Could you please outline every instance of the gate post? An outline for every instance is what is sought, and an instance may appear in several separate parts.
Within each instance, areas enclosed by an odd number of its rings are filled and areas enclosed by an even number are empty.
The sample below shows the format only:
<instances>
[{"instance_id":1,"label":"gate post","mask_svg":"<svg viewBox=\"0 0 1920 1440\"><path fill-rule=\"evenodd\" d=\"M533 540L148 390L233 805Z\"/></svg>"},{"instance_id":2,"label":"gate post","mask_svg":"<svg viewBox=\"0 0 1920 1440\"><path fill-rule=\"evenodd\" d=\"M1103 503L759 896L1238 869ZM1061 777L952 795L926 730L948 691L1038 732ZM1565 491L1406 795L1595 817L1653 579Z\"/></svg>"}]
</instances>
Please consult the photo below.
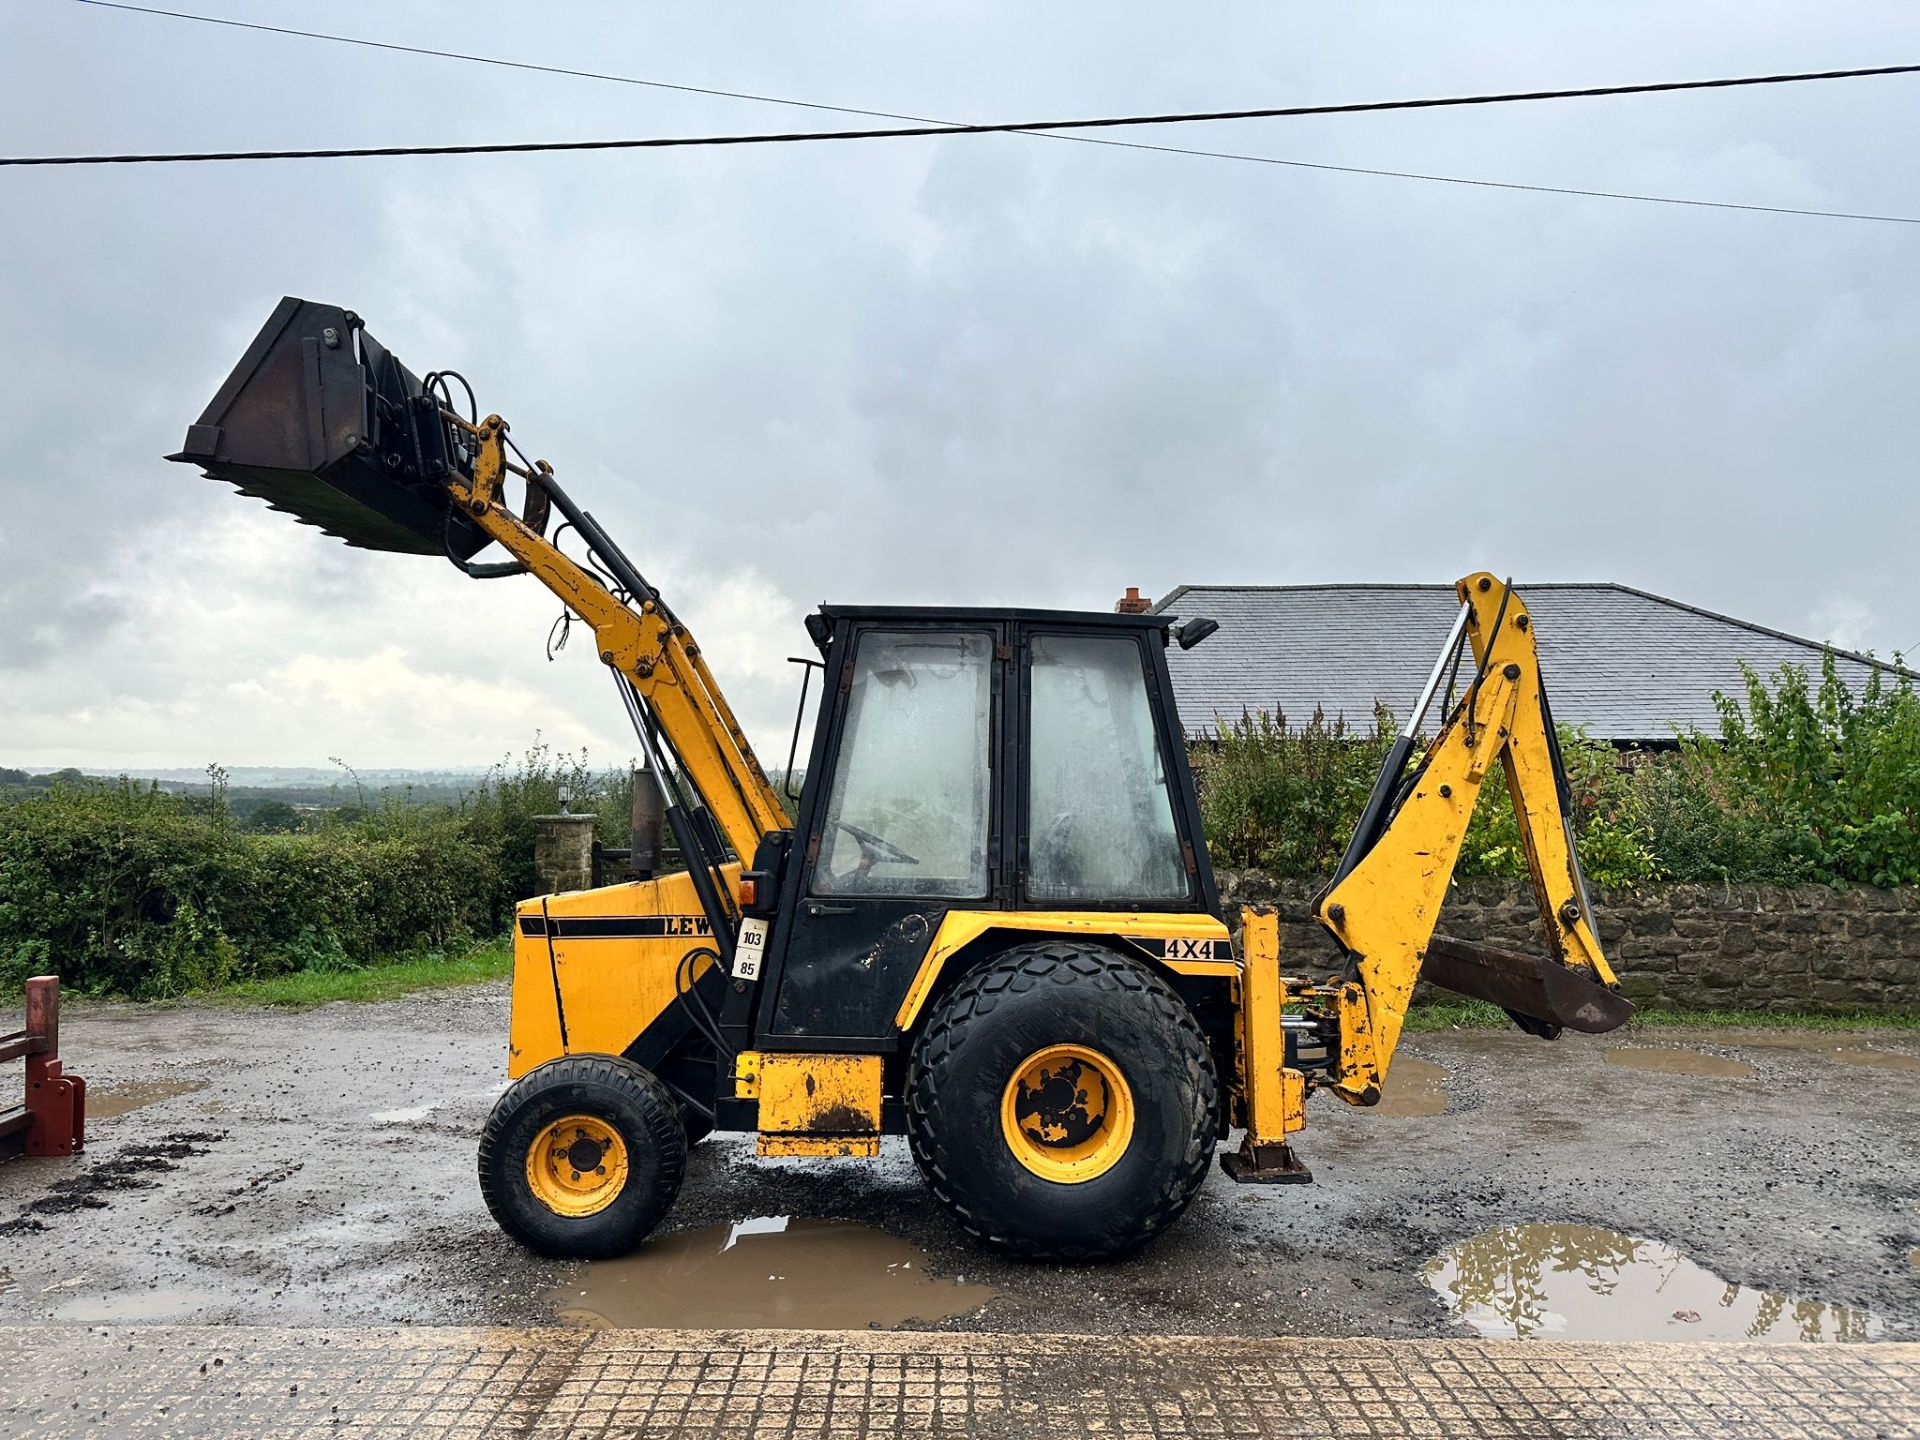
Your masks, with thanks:
<instances>
[{"instance_id":1,"label":"gate post","mask_svg":"<svg viewBox=\"0 0 1920 1440\"><path fill-rule=\"evenodd\" d=\"M0 1061L24 1057L26 1064L25 1103L0 1111L0 1160L17 1155L52 1156L76 1154L84 1148L85 1081L79 1076L66 1074L58 1052L60 993L57 975L31 978L25 984L25 1022L23 1030L0 1037Z\"/></svg>"},{"instance_id":2,"label":"gate post","mask_svg":"<svg viewBox=\"0 0 1920 1440\"><path fill-rule=\"evenodd\" d=\"M535 868L539 893L554 894L591 888L594 883L593 848L596 817L592 815L563 814L535 816Z\"/></svg>"}]
</instances>

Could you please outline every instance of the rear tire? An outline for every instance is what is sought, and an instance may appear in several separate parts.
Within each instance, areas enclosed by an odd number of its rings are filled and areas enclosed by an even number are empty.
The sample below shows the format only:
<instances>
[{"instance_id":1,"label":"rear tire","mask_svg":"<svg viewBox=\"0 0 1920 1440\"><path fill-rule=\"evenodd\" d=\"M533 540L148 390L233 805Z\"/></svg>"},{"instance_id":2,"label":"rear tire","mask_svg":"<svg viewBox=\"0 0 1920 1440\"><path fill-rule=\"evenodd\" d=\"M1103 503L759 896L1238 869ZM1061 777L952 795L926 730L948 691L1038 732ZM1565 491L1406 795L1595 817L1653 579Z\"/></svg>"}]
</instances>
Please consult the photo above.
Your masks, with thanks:
<instances>
[{"instance_id":1,"label":"rear tire","mask_svg":"<svg viewBox=\"0 0 1920 1440\"><path fill-rule=\"evenodd\" d=\"M546 1063L515 1082L498 1100L483 1129L478 1158L480 1189L490 1212L506 1233L536 1253L557 1258L602 1259L624 1254L645 1239L670 1209L684 1178L688 1142L680 1105L662 1081L643 1068L619 1056L570 1056Z\"/></svg>"},{"instance_id":2,"label":"rear tire","mask_svg":"<svg viewBox=\"0 0 1920 1440\"><path fill-rule=\"evenodd\" d=\"M1206 1177L1217 1136L1218 1085L1209 1044L1183 1001L1147 966L1094 945L1047 940L1009 950L963 979L940 1006L912 1047L907 1088L907 1125L911 1148L937 1199L970 1235L998 1249L1027 1256L1075 1260L1122 1255L1145 1245L1181 1215Z\"/></svg>"}]
</instances>

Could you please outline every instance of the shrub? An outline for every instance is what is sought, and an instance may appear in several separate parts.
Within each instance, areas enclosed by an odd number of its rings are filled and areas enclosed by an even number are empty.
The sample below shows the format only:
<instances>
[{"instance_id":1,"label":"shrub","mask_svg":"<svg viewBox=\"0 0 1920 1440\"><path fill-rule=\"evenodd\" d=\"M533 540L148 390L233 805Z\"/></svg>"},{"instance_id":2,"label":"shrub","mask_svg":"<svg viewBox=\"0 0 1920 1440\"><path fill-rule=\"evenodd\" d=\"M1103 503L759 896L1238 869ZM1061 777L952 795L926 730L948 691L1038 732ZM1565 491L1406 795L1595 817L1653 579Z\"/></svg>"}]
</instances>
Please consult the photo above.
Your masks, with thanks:
<instances>
[{"instance_id":1,"label":"shrub","mask_svg":"<svg viewBox=\"0 0 1920 1440\"><path fill-rule=\"evenodd\" d=\"M1219 726L1214 742L1195 747L1192 756L1207 839L1216 865L1259 868L1285 877L1329 874L1337 865L1393 738L1393 716L1382 706L1371 729L1360 732L1317 711L1303 728L1290 729L1283 714L1243 714L1238 721Z\"/></svg>"},{"instance_id":2,"label":"shrub","mask_svg":"<svg viewBox=\"0 0 1920 1440\"><path fill-rule=\"evenodd\" d=\"M555 751L539 736L511 769L505 760L488 771L463 804L460 814L461 831L478 847L497 858L497 883L493 896L497 923L506 924L514 902L537 892L534 859L534 818L561 811L559 786L569 786L569 807L575 814L595 814L597 840L616 849L628 845L633 783L631 768L594 771L584 748L577 754Z\"/></svg>"},{"instance_id":3,"label":"shrub","mask_svg":"<svg viewBox=\"0 0 1920 1440\"><path fill-rule=\"evenodd\" d=\"M629 769L594 771L585 754L558 754L538 738L517 763L496 765L459 807L414 804L410 795L369 798L348 766L357 799L319 815L302 815L280 801L229 803L224 771L212 766L204 794L168 794L151 785L89 781L78 772L10 790L11 802L0 802L0 987L11 987L32 973L54 972L76 990L147 998L177 995L300 970L328 972L376 964L504 929L516 901L534 893L534 816L559 811L559 786L566 783L575 813L594 812L603 843L626 845L633 783Z\"/></svg>"},{"instance_id":4,"label":"shrub","mask_svg":"<svg viewBox=\"0 0 1920 1440\"><path fill-rule=\"evenodd\" d=\"M1569 816L1582 869L1590 881L1602 886L1629 886L1661 878L1666 871L1651 843L1651 834L1637 808L1631 774L1615 747L1563 725L1558 731L1571 800ZM1494 767L1487 779L1463 846L1458 874L1525 878L1527 869L1523 843L1502 767Z\"/></svg>"},{"instance_id":5,"label":"shrub","mask_svg":"<svg viewBox=\"0 0 1920 1440\"><path fill-rule=\"evenodd\" d=\"M1636 808L1668 877L1682 881L1744 881L1785 884L1816 880L1819 866L1805 841L1757 810L1717 766L1716 743L1689 735L1676 753L1639 767L1634 776Z\"/></svg>"},{"instance_id":6,"label":"shrub","mask_svg":"<svg viewBox=\"0 0 1920 1440\"><path fill-rule=\"evenodd\" d=\"M1209 845L1217 865L1256 867L1285 877L1318 877L1335 871L1394 737L1394 717L1381 707L1370 730L1356 731L1317 712L1304 728L1291 729L1281 715L1251 714L1219 730L1215 741L1195 747L1193 760ZM1660 869L1631 805L1631 786L1612 747L1563 728L1561 740L1574 800L1572 818L1583 865L1598 884L1621 884L1656 878ZM1524 850L1501 769L1487 779L1458 863L1460 874L1522 877L1527 873Z\"/></svg>"},{"instance_id":7,"label":"shrub","mask_svg":"<svg viewBox=\"0 0 1920 1440\"><path fill-rule=\"evenodd\" d=\"M1852 694L1829 654L1816 687L1803 667L1784 666L1769 680L1747 670L1742 696L1716 695L1723 735L1686 734L1672 752L1628 755L1562 727L1560 735L1573 802L1570 815L1583 868L1600 885L1629 885L1655 879L1851 883L1885 886L1920 883L1920 696L1905 673L1889 682L1876 670L1859 696ZM1392 718L1383 710L1369 732L1354 732L1319 715L1296 731L1280 716L1246 715L1192 752L1202 811L1217 863L1257 867L1285 876L1323 876L1335 867L1391 739ZM1489 776L1458 864L1462 875L1524 876L1525 856L1501 770Z\"/></svg>"},{"instance_id":8,"label":"shrub","mask_svg":"<svg viewBox=\"0 0 1920 1440\"><path fill-rule=\"evenodd\" d=\"M502 929L516 900L534 893L533 817L557 811L563 782L575 812L593 811L602 843L625 845L633 777L627 769L593 770L586 754L556 753L539 738L516 763L496 765L458 807L414 804L410 795L356 801L315 817L256 801L230 806L224 772L212 766L205 795L169 795L150 785L92 783L75 771L0 784L0 987L49 970L79 990L154 998L298 970L325 971L363 967ZM1562 730L1576 840L1586 873L1603 886L1657 879L1920 884L1920 699L1910 678L1872 679L1856 697L1828 658L1816 687L1805 670L1786 666L1769 681L1748 671L1742 696L1718 696L1724 739L1686 734L1674 752L1625 758L1610 746ZM1245 714L1191 754L1214 862L1298 877L1324 876L1335 869L1394 736L1392 716L1383 709L1365 731L1316 715L1296 729L1280 715ZM1494 771L1462 847L1462 875L1524 876L1524 856L1501 771Z\"/></svg>"},{"instance_id":9,"label":"shrub","mask_svg":"<svg viewBox=\"0 0 1920 1440\"><path fill-rule=\"evenodd\" d=\"M0 809L0 981L14 986L28 974L51 971L77 990L147 997L170 996L302 968L365 964L495 929L496 863L447 815L419 814L401 834L334 825L312 834L254 835L235 828L216 791L210 805L123 782L116 786L59 786Z\"/></svg>"},{"instance_id":10,"label":"shrub","mask_svg":"<svg viewBox=\"0 0 1920 1440\"><path fill-rule=\"evenodd\" d=\"M1920 883L1920 695L1904 672L1889 684L1876 669L1859 696L1852 694L1830 653L1823 661L1817 688L1805 667L1782 666L1770 683L1748 668L1744 697L1717 695L1723 735L1718 741L1697 733L1683 737L1678 754L1639 780L1640 802L1656 844L1676 878L1808 880L1886 886Z\"/></svg>"}]
</instances>

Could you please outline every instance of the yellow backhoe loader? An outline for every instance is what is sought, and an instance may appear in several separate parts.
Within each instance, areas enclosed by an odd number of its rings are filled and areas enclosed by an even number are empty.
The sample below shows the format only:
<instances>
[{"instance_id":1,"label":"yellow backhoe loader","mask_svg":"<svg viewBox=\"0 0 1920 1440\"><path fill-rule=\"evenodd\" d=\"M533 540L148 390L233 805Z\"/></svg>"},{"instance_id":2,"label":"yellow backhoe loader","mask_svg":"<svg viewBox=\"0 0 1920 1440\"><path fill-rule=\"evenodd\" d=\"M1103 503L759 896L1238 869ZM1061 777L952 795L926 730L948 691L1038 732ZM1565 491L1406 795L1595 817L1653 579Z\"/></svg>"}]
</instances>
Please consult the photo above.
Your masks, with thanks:
<instances>
[{"instance_id":1,"label":"yellow backhoe loader","mask_svg":"<svg viewBox=\"0 0 1920 1440\"><path fill-rule=\"evenodd\" d=\"M415 377L346 310L285 298L174 457L362 548L441 555L476 579L531 573L591 629L645 761L633 856L644 871L664 819L686 868L518 905L506 1089L479 1139L480 1185L506 1232L545 1255L604 1258L630 1250L662 1220L682 1183L689 1146L712 1129L755 1133L761 1156L870 1156L901 1132L941 1204L970 1235L1012 1253L1062 1258L1109 1256L1142 1246L1181 1215L1231 1131L1244 1136L1221 1160L1236 1182L1309 1180L1290 1143L1315 1091L1361 1107L1378 1101L1417 980L1494 1001L1534 1035L1615 1029L1631 1013L1598 946L1567 820L1566 789L1526 606L1491 574L1460 581L1458 619L1315 912L1340 947L1335 972L1305 979L1282 972L1275 914L1246 909L1237 953L1221 914L1164 652L1204 641L1210 620L1037 610L824 606L806 621L820 675L813 741L798 793L771 784L691 635L618 545L450 371ZM1436 923L1483 780L1496 761L1506 770L1551 957L1533 958L1435 937ZM1415 739L1450 669L1460 688L1416 762ZM475 562L490 543L508 558Z\"/></svg>"}]
</instances>

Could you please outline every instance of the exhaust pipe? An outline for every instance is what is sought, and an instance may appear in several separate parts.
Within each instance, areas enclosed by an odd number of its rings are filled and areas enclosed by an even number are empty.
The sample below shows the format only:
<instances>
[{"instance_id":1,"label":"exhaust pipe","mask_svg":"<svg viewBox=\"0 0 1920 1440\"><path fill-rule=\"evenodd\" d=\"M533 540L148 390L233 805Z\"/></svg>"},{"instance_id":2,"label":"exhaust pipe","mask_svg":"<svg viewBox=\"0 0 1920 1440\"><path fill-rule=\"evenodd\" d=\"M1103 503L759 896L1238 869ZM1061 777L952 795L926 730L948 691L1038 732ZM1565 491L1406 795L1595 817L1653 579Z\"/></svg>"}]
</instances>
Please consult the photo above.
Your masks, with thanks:
<instances>
[{"instance_id":1,"label":"exhaust pipe","mask_svg":"<svg viewBox=\"0 0 1920 1440\"><path fill-rule=\"evenodd\" d=\"M443 554L462 565L488 543L488 536L452 507L444 487L450 475L472 476L472 454L465 435L440 416L440 399L366 330L357 314L337 307L286 296L277 307L170 461L199 465L207 474L360 548L416 554Z\"/></svg>"},{"instance_id":2,"label":"exhaust pipe","mask_svg":"<svg viewBox=\"0 0 1920 1440\"><path fill-rule=\"evenodd\" d=\"M635 879L650 879L661 866L663 843L664 808L661 793L652 776L643 766L632 771L633 791L630 824L629 868Z\"/></svg>"}]
</instances>

